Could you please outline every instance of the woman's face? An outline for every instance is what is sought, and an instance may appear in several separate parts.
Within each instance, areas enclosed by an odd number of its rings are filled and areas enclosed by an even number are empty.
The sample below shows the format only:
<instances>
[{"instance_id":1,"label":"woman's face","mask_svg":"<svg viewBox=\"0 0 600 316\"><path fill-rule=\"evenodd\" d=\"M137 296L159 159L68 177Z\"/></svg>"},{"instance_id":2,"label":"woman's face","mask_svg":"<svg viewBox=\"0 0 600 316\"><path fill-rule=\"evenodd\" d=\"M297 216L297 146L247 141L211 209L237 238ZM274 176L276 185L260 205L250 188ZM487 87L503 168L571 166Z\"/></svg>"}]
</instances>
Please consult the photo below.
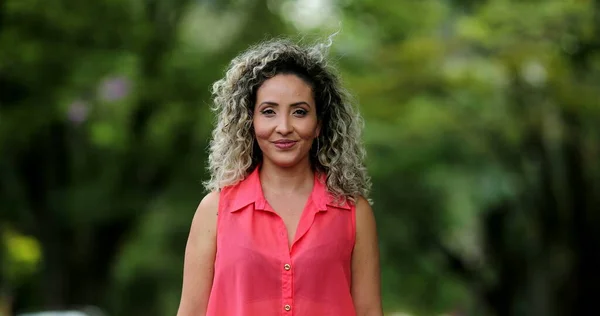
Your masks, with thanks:
<instances>
[{"instance_id":1,"label":"woman's face","mask_svg":"<svg viewBox=\"0 0 600 316\"><path fill-rule=\"evenodd\" d=\"M301 163L310 163L309 154L314 139L319 135L320 127L317 117L316 108L312 90L309 84L293 74L279 74L265 81L257 91L256 103L253 115L253 125L257 142L263 154L263 163L270 163L283 168L293 167Z\"/></svg>"}]
</instances>

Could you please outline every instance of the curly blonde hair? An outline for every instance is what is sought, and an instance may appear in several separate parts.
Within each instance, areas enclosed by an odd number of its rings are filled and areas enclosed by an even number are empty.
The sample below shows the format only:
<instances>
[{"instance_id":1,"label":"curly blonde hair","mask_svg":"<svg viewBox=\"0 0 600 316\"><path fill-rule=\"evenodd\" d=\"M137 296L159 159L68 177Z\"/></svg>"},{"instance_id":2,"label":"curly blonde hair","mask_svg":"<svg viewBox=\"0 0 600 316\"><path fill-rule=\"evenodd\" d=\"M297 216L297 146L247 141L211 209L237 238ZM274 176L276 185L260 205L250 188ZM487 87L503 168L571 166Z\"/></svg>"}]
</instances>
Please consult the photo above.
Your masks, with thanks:
<instances>
[{"instance_id":1,"label":"curly blonde hair","mask_svg":"<svg viewBox=\"0 0 600 316\"><path fill-rule=\"evenodd\" d=\"M226 186L233 185L244 179L262 160L262 154L256 142L252 124L257 89L269 78L282 73L297 75L312 86L317 108L317 116L321 124L321 132L310 151L312 166L315 171L326 175L326 185L330 193L337 199L347 199L354 202L359 195L367 199L371 185L364 163L366 152L361 141L361 134L364 123L358 111L350 101L350 96L342 86L336 72L328 65L325 56L332 41L308 47L302 47L285 39L277 39L255 45L232 60L224 78L215 82L212 88L214 103L212 109L216 114L217 120L209 146L208 170L211 178L203 184L208 191L218 191Z\"/></svg>"}]
</instances>

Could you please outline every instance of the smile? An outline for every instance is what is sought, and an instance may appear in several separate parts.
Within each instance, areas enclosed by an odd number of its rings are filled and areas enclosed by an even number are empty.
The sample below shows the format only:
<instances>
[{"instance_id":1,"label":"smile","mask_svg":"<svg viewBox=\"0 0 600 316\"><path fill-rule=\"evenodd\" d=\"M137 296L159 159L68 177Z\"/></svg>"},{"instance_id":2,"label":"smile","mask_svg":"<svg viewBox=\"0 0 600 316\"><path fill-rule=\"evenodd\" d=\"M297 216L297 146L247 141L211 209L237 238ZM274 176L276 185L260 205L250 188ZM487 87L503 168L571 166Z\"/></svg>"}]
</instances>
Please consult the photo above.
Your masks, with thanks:
<instances>
[{"instance_id":1,"label":"smile","mask_svg":"<svg viewBox=\"0 0 600 316\"><path fill-rule=\"evenodd\" d=\"M298 141L286 140L279 140L281 141L276 141L272 143L278 148L281 149L288 149L293 147L297 142Z\"/></svg>"}]
</instances>

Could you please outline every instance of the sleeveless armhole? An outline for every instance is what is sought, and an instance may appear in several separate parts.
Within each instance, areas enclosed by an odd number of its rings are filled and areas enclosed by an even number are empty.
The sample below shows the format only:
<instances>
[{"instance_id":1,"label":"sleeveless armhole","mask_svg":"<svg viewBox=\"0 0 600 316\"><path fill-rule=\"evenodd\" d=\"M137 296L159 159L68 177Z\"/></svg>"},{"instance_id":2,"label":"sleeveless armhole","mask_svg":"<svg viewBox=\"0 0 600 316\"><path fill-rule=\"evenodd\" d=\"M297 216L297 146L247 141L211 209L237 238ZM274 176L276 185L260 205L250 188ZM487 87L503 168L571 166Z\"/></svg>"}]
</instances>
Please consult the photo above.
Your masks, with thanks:
<instances>
[{"instance_id":1,"label":"sleeveless armhole","mask_svg":"<svg viewBox=\"0 0 600 316\"><path fill-rule=\"evenodd\" d=\"M352 246L352 250L354 249L356 242L356 230L357 232L356 225L356 210L357 202L349 204L351 205L350 211L351 209L351 234Z\"/></svg>"},{"instance_id":2,"label":"sleeveless armhole","mask_svg":"<svg viewBox=\"0 0 600 316\"><path fill-rule=\"evenodd\" d=\"M220 241L219 243L220 237L219 232L221 231L220 227L222 222L221 218L224 216L225 212L225 200L223 196L224 189L221 189L218 191L219 197L217 212L215 239L216 241L216 251L215 256L218 256L219 251L219 247Z\"/></svg>"}]
</instances>

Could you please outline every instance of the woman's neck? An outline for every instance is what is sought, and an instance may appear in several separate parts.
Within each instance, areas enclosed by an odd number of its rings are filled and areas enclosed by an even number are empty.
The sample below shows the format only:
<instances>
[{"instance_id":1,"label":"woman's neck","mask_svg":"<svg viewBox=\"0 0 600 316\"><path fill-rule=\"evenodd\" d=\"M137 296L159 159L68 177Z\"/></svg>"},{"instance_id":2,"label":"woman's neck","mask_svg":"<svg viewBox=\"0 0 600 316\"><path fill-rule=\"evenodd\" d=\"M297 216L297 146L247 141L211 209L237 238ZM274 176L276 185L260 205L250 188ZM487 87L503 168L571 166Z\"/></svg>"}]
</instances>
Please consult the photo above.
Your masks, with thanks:
<instances>
[{"instance_id":1,"label":"woman's neck","mask_svg":"<svg viewBox=\"0 0 600 316\"><path fill-rule=\"evenodd\" d=\"M272 193L287 195L285 194L294 194L300 191L311 191L314 183L314 173L309 163L301 163L295 166L287 168L282 168L266 161L261 166L259 173L263 189Z\"/></svg>"}]
</instances>

